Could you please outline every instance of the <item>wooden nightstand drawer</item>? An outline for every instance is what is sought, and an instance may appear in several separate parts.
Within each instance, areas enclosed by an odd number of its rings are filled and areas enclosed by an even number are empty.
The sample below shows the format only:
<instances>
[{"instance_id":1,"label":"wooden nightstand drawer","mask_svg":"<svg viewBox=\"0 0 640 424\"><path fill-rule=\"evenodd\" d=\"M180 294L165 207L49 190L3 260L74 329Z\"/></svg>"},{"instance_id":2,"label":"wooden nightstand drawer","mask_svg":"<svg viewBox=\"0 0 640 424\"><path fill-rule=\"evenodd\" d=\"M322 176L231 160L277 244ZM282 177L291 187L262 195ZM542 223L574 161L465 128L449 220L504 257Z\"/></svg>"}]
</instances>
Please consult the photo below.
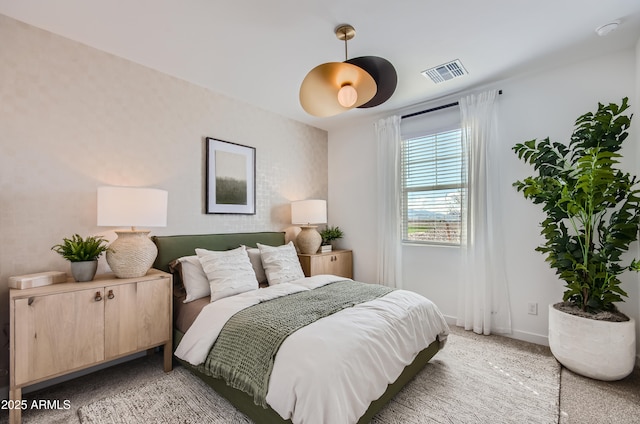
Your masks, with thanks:
<instances>
[{"instance_id":1,"label":"wooden nightstand drawer","mask_svg":"<svg viewBox=\"0 0 640 424\"><path fill-rule=\"evenodd\" d=\"M322 274L330 274L340 276L347 278L353 278L353 259L351 250L337 250L329 252L313 254L299 254L298 256L304 273L306 277Z\"/></svg>"}]
</instances>

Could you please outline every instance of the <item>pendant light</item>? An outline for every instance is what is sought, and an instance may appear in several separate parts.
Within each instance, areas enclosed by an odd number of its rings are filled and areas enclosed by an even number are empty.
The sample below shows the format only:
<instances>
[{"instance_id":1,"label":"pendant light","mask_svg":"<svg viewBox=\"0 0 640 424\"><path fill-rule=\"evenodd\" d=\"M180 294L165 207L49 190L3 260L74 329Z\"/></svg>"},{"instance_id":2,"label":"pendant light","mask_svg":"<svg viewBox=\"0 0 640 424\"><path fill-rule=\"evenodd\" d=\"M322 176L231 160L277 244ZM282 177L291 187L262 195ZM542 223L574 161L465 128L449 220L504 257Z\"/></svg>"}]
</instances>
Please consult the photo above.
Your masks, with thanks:
<instances>
[{"instance_id":1,"label":"pendant light","mask_svg":"<svg viewBox=\"0 0 640 424\"><path fill-rule=\"evenodd\" d=\"M368 108L377 106L387 101L394 94L397 84L397 74L395 69L389 61L383 58L374 56L363 56L346 60L347 63L353 64L363 69L373 77L377 87L377 93L370 101L362 105L357 108Z\"/></svg>"},{"instance_id":2,"label":"pendant light","mask_svg":"<svg viewBox=\"0 0 640 424\"><path fill-rule=\"evenodd\" d=\"M301 105L306 112L314 116L327 117L335 115L366 104L376 97L377 85L373 76L364 69L356 64L345 62L329 62L313 68L304 79L301 85L299 96ZM345 60L347 60L347 41L355 37L355 29L349 25L341 25L334 30L337 38L345 41Z\"/></svg>"}]
</instances>

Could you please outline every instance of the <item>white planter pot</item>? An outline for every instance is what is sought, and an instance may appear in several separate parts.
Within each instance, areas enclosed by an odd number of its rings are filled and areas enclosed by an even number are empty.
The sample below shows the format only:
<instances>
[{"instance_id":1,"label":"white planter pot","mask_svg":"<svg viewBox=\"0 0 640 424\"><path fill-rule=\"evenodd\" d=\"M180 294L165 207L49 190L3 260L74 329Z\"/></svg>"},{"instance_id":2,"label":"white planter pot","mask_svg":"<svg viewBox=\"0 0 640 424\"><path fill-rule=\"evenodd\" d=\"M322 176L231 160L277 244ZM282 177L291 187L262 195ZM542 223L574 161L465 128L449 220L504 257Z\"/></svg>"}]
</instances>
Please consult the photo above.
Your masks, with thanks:
<instances>
[{"instance_id":1,"label":"white planter pot","mask_svg":"<svg viewBox=\"0 0 640 424\"><path fill-rule=\"evenodd\" d=\"M599 321L572 315L555 309L553 305L549 305L549 343L552 353L561 364L575 373L598 380L609 381L619 380L629 375L634 369L636 350L635 337L635 321L617 322Z\"/></svg>"}]
</instances>

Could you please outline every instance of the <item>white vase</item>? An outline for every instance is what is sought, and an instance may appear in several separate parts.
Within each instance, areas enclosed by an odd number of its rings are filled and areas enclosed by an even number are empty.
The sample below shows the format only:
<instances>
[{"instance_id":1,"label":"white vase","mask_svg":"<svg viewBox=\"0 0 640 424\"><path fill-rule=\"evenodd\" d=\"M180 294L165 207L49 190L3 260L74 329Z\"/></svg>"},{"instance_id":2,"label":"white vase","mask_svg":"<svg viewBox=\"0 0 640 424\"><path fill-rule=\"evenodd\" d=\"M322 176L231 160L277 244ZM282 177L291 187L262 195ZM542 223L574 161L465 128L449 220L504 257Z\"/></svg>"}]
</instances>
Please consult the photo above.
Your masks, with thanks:
<instances>
[{"instance_id":1,"label":"white vase","mask_svg":"<svg viewBox=\"0 0 640 424\"><path fill-rule=\"evenodd\" d=\"M631 319L625 322L615 322L595 320L565 313L549 305L549 343L552 353L561 364L575 373L598 380L609 381L619 380L629 375L634 370L636 350L635 321Z\"/></svg>"}]
</instances>

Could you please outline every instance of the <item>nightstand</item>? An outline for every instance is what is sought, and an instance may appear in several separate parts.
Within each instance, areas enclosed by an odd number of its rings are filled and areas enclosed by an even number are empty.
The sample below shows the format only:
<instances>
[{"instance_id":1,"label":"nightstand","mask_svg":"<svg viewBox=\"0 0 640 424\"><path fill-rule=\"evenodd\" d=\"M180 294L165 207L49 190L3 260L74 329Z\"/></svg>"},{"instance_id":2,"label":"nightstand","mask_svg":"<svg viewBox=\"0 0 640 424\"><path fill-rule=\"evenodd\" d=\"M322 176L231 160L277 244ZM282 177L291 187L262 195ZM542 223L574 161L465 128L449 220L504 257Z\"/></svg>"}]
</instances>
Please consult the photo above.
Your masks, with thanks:
<instances>
[{"instance_id":1,"label":"nightstand","mask_svg":"<svg viewBox=\"0 0 640 424\"><path fill-rule=\"evenodd\" d=\"M112 275L98 275L93 281L78 283L72 281L23 290L11 289L9 295L10 323L10 399L14 405L22 405L22 389L26 386L159 346L164 346L164 371L171 371L172 364L172 275L152 269L145 276L134 278L116 278ZM19 407L10 410L10 423L20 423L21 411Z\"/></svg>"},{"instance_id":2,"label":"nightstand","mask_svg":"<svg viewBox=\"0 0 640 424\"><path fill-rule=\"evenodd\" d=\"M351 250L337 250L329 252L312 254L298 254L299 259L304 273L306 277L321 274L330 274L348 278L353 278L353 259Z\"/></svg>"}]
</instances>

